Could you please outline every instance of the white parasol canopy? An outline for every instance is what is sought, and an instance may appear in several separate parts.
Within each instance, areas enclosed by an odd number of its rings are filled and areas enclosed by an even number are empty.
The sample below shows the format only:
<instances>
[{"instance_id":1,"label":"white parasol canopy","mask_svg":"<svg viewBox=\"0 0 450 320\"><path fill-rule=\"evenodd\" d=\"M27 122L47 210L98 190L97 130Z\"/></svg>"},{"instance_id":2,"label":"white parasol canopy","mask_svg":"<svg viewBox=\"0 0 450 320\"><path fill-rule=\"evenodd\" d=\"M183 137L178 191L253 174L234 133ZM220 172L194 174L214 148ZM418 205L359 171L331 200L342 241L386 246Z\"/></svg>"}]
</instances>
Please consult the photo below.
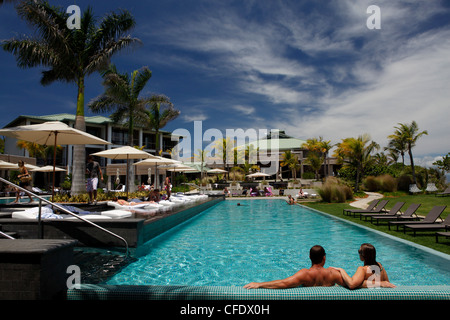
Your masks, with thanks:
<instances>
[{"instance_id":1,"label":"white parasol canopy","mask_svg":"<svg viewBox=\"0 0 450 320\"><path fill-rule=\"evenodd\" d=\"M145 159L134 164L135 166L150 167L155 167L156 169L156 176L155 174L156 179L155 184L155 188L157 188L158 180L158 169L162 166L169 165L173 165L171 166L181 163L180 161L162 157L158 156L153 156L152 158L146 159Z\"/></svg>"},{"instance_id":2,"label":"white parasol canopy","mask_svg":"<svg viewBox=\"0 0 450 320\"><path fill-rule=\"evenodd\" d=\"M130 146L125 146L97 152L90 155L99 156L111 159L127 159L126 189L127 195L129 190L129 181L128 183L129 177L128 178L129 160L132 159L141 159L146 158L151 159L157 157L146 152L135 148Z\"/></svg>"},{"instance_id":3,"label":"white parasol canopy","mask_svg":"<svg viewBox=\"0 0 450 320\"><path fill-rule=\"evenodd\" d=\"M29 171L38 172L53 172L53 170L58 171L68 171L65 169L57 167L53 168L53 166L47 165L49 166L40 167L34 168L36 169L32 169Z\"/></svg>"},{"instance_id":4,"label":"white parasol canopy","mask_svg":"<svg viewBox=\"0 0 450 320\"><path fill-rule=\"evenodd\" d=\"M56 145L67 145L106 144L110 144L109 142L77 129L73 128L62 122L58 121L50 121L39 124L18 126L4 129L0 129L0 135L6 136L43 145L54 145L53 167L55 168L56 154ZM53 172L53 190L55 186L55 169ZM54 190L52 192L52 200L53 202Z\"/></svg>"}]
</instances>

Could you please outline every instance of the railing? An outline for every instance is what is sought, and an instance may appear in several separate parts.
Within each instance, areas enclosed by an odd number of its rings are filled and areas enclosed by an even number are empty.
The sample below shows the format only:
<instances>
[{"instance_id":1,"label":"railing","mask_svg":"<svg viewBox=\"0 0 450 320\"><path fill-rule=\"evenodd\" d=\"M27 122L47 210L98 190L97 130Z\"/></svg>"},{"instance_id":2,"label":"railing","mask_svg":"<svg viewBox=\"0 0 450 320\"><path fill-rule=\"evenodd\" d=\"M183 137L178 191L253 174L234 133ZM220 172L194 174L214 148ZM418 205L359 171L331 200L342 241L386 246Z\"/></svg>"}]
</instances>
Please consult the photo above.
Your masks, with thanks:
<instances>
[{"instance_id":1,"label":"railing","mask_svg":"<svg viewBox=\"0 0 450 320\"><path fill-rule=\"evenodd\" d=\"M38 221L38 237L42 239L42 231L41 226L42 222L41 215L42 202L47 203L56 208L62 211L99 229L103 231L124 242L126 249L126 255L128 258L129 250L127 241L122 237L84 218L83 218L67 209L44 198L38 195L11 182L0 177L0 181L10 185L19 190L31 195L39 200ZM11 239L13 237L7 236Z\"/></svg>"}]
</instances>

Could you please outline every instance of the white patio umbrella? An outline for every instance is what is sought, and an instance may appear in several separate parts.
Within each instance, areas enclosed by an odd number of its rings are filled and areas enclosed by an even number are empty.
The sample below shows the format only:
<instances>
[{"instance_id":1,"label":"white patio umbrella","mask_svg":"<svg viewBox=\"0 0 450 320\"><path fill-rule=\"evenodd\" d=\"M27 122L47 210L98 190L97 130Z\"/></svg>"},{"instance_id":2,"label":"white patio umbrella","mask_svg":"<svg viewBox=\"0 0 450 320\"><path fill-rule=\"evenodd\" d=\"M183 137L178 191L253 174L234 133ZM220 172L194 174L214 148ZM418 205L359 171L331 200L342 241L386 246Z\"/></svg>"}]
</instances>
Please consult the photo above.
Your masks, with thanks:
<instances>
[{"instance_id":1,"label":"white patio umbrella","mask_svg":"<svg viewBox=\"0 0 450 320\"><path fill-rule=\"evenodd\" d=\"M255 178L258 177L263 177L272 176L270 175L265 173L259 172L258 172L251 174L247 175L247 177Z\"/></svg>"},{"instance_id":2,"label":"white patio umbrella","mask_svg":"<svg viewBox=\"0 0 450 320\"><path fill-rule=\"evenodd\" d=\"M41 167L37 167L33 169L32 169L29 171L36 172L42 172L47 173L59 171L59 172L66 171L68 170L62 168L50 166L51 165L46 165L48 166ZM46 178L45 183L47 183L47 179ZM54 186L53 187L54 189Z\"/></svg>"},{"instance_id":3,"label":"white patio umbrella","mask_svg":"<svg viewBox=\"0 0 450 320\"><path fill-rule=\"evenodd\" d=\"M180 163L180 161L175 160L158 156L152 156L152 158L146 159L145 159L134 164L135 166L150 167L155 167L156 170L155 175L156 179L155 184L155 190L158 186L158 170L161 166L174 165L178 163Z\"/></svg>"},{"instance_id":4,"label":"white patio umbrella","mask_svg":"<svg viewBox=\"0 0 450 320\"><path fill-rule=\"evenodd\" d=\"M50 166L51 165L49 165L42 167L38 167L34 169L29 170L31 171L36 172L44 172L63 171L67 171L67 170L62 168Z\"/></svg>"},{"instance_id":5,"label":"white patio umbrella","mask_svg":"<svg viewBox=\"0 0 450 320\"><path fill-rule=\"evenodd\" d=\"M56 168L56 149L57 145L74 145L99 144L104 145L110 143L102 139L77 129L73 128L62 122L58 121L50 121L39 124L18 126L4 129L0 129L0 135L6 136L43 145L54 145L53 167ZM53 172L53 190L55 185L55 169ZM53 200L54 192L52 192L52 202Z\"/></svg>"},{"instance_id":6,"label":"white patio umbrella","mask_svg":"<svg viewBox=\"0 0 450 320\"><path fill-rule=\"evenodd\" d=\"M122 159L122 160L126 159L127 161L126 187L127 197L128 197L129 188L129 184L128 180L129 180L128 174L129 168L129 159L143 159L147 158L151 159L156 157L144 151L128 146L120 147L97 152L90 155L99 156L111 159Z\"/></svg>"},{"instance_id":7,"label":"white patio umbrella","mask_svg":"<svg viewBox=\"0 0 450 320\"><path fill-rule=\"evenodd\" d=\"M12 169L17 169L18 167L18 165L16 164L1 160L0 161L0 169L5 169L3 170Z\"/></svg>"},{"instance_id":8,"label":"white patio umbrella","mask_svg":"<svg viewBox=\"0 0 450 320\"><path fill-rule=\"evenodd\" d=\"M207 172L210 173L226 173L229 171L217 168L214 169L212 169Z\"/></svg>"}]
</instances>

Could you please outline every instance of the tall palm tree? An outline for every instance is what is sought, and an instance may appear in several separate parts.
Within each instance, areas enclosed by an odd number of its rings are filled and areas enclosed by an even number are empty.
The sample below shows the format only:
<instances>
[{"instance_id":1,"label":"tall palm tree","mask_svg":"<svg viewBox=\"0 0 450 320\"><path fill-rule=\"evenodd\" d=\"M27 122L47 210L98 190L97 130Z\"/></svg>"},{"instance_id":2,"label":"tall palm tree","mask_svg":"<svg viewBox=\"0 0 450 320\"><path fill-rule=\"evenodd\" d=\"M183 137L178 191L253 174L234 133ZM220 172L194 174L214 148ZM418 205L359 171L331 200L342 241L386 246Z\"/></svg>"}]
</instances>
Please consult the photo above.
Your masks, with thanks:
<instances>
[{"instance_id":1,"label":"tall palm tree","mask_svg":"<svg viewBox=\"0 0 450 320\"><path fill-rule=\"evenodd\" d=\"M148 99L140 97L140 94L150 79L152 74L148 67L143 67L139 70L135 70L130 74L118 72L116 66L112 64L106 71L102 72L103 81L103 85L105 89L104 93L89 102L88 106L93 113L113 112L110 117L116 123L127 123L128 131L128 145L133 147L133 138L134 126L136 121L142 121L142 118L145 114L145 109Z\"/></svg>"},{"instance_id":2,"label":"tall palm tree","mask_svg":"<svg viewBox=\"0 0 450 320\"><path fill-rule=\"evenodd\" d=\"M356 176L355 191L358 192L359 190L359 183L364 173L365 167L372 162L373 158L372 156L372 152L379 149L379 145L373 141L370 141L370 137L367 135L363 135L356 138L347 138L343 139L341 143L337 144L337 148L335 151L334 156L337 157L340 162L345 164L344 166L352 168L356 170Z\"/></svg>"},{"instance_id":3,"label":"tall palm tree","mask_svg":"<svg viewBox=\"0 0 450 320\"><path fill-rule=\"evenodd\" d=\"M146 99L146 110L144 111L146 116L143 120L143 124L155 131L156 139L156 153L159 154L162 150L160 144L160 129L164 128L167 124L169 122L175 119L179 116L180 112L179 110L174 109L173 105L169 98L160 94L152 95L150 98Z\"/></svg>"},{"instance_id":4,"label":"tall palm tree","mask_svg":"<svg viewBox=\"0 0 450 320\"><path fill-rule=\"evenodd\" d=\"M282 157L282 161L280 162L280 166L283 167L287 166L291 171L293 179L295 180L296 178L297 169L299 168L299 162L297 156L292 153L291 150L286 150L288 151L285 151Z\"/></svg>"},{"instance_id":5,"label":"tall palm tree","mask_svg":"<svg viewBox=\"0 0 450 320\"><path fill-rule=\"evenodd\" d=\"M416 144L417 140L424 135L428 135L428 132L425 130L419 133L419 128L417 122L413 120L411 124L406 124L398 123L398 126L394 127L396 129L393 135L388 136L389 139L401 141L405 144L410 158L410 162L412 173L414 183L417 183L416 177L413 157L412 153L412 149Z\"/></svg>"},{"instance_id":6,"label":"tall palm tree","mask_svg":"<svg viewBox=\"0 0 450 320\"><path fill-rule=\"evenodd\" d=\"M140 94L150 79L152 74L148 67L143 67L138 70L134 70L130 75L126 73L119 73L115 65L111 64L109 68L102 73L103 81L103 85L105 89L104 93L89 102L88 106L93 113L113 112L110 116L114 123L126 123L128 128L128 145L133 147L134 125L136 120L142 122L142 118L145 114L145 108L148 98L139 98ZM130 165L128 168L128 176L134 176L134 166ZM132 190L134 183L133 179L130 179L126 190Z\"/></svg>"},{"instance_id":7,"label":"tall palm tree","mask_svg":"<svg viewBox=\"0 0 450 320\"><path fill-rule=\"evenodd\" d=\"M84 110L84 101L85 79L88 75L107 68L113 55L122 49L141 41L124 34L134 27L135 21L129 12L125 11L118 13L108 13L102 20L98 27L91 9L87 8L81 16L81 29L68 29L66 24L69 14L60 8L52 6L47 1L37 0L27 0L20 2L17 6L17 11L20 17L26 20L36 30L36 38L28 37L21 39L13 38L2 42L3 49L15 55L20 68L29 68L41 66L49 69L42 72L41 85L48 85L56 81L61 81L76 84L78 89L75 128L85 131ZM74 146L73 161L73 173L72 194L78 194L84 192L85 154L84 146Z\"/></svg>"}]
</instances>

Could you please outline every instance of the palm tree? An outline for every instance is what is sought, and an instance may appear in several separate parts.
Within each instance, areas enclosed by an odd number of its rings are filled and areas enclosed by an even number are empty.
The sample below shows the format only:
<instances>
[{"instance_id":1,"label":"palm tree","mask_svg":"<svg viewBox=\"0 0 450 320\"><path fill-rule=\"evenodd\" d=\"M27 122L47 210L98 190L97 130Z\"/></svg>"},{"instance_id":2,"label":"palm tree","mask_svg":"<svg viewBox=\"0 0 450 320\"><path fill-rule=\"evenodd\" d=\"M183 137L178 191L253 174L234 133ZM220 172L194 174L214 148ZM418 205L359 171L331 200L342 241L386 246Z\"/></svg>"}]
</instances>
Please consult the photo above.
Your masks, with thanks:
<instances>
[{"instance_id":1,"label":"palm tree","mask_svg":"<svg viewBox=\"0 0 450 320\"><path fill-rule=\"evenodd\" d=\"M374 151L378 149L379 145L373 141L370 141L370 137L367 135L363 135L356 138L347 138L343 139L341 143L338 144L334 156L337 157L340 162L345 164L344 166L352 168L356 170L356 176L355 191L358 192L359 190L359 184L360 180L363 176L365 167L372 162L373 158L371 154Z\"/></svg>"},{"instance_id":2,"label":"palm tree","mask_svg":"<svg viewBox=\"0 0 450 320\"><path fill-rule=\"evenodd\" d=\"M300 146L308 151L306 158L306 162L314 171L316 180L320 179L319 178L319 173L320 168L325 161L325 157L324 142L322 137L318 138L320 139L314 138L310 138ZM326 143L328 144L331 142L327 141Z\"/></svg>"},{"instance_id":3,"label":"palm tree","mask_svg":"<svg viewBox=\"0 0 450 320\"><path fill-rule=\"evenodd\" d=\"M406 142L403 138L402 136L398 136L394 134L389 136L390 140L389 139L388 146L384 149L389 152L392 157L396 152L397 155L400 154L402 159L402 163L404 166L404 158L405 154L407 151L407 146Z\"/></svg>"},{"instance_id":4,"label":"palm tree","mask_svg":"<svg viewBox=\"0 0 450 320\"><path fill-rule=\"evenodd\" d=\"M141 120L145 113L145 107L149 98L140 98L139 95L147 83L150 79L152 74L148 67L144 67L138 70L134 70L129 76L127 73L122 74L118 72L115 65L110 65L109 69L101 73L104 80L103 83L105 89L104 93L89 102L88 106L93 113L113 112L110 117L116 123L122 123L124 122L128 124L128 145L133 147L133 139L134 125L136 120Z\"/></svg>"},{"instance_id":5,"label":"palm tree","mask_svg":"<svg viewBox=\"0 0 450 320\"><path fill-rule=\"evenodd\" d=\"M412 149L416 144L417 140L424 135L428 135L427 130L420 132L417 123L413 120L411 124L406 124L398 123L399 126L395 127L396 131L393 135L388 136L391 140L395 140L402 141L406 147L410 158L410 162L413 178L414 183L417 183L415 172L414 162L412 153Z\"/></svg>"},{"instance_id":6,"label":"palm tree","mask_svg":"<svg viewBox=\"0 0 450 320\"><path fill-rule=\"evenodd\" d=\"M144 67L138 70L134 70L131 75L119 73L115 65L111 64L106 71L102 72L103 84L105 92L91 101L88 106L92 112L97 113L107 112L108 111L113 112L110 116L114 123L128 123L128 145L133 147L133 140L134 124L136 120L145 115L145 108L148 98L140 98L139 95L151 77L152 74L148 67ZM133 170L134 168L131 164L128 168L128 176L134 176ZM131 190L134 184L131 178L126 190Z\"/></svg>"},{"instance_id":7,"label":"palm tree","mask_svg":"<svg viewBox=\"0 0 450 320\"><path fill-rule=\"evenodd\" d=\"M60 8L52 6L47 2L40 0L28 0L20 2L17 6L18 15L35 27L37 36L33 38L13 39L3 41L2 45L3 49L15 55L20 68L30 68L38 66L42 66L49 69L42 72L41 85L48 85L56 81L61 81L76 84L78 89L75 128L85 131L84 110L84 101L85 79L90 74L106 69L110 62L110 58L119 51L133 44L140 42L138 39L123 35L135 26L135 21L129 12L125 11L118 13L110 13L105 16L98 27L91 9L87 7L82 16L80 29L68 29L66 22L69 15ZM80 145L74 146L73 161L73 173L72 194L78 194L84 192L85 153L85 146Z\"/></svg>"},{"instance_id":8,"label":"palm tree","mask_svg":"<svg viewBox=\"0 0 450 320\"><path fill-rule=\"evenodd\" d=\"M148 127L154 130L156 135L156 153L158 154L162 151L160 144L160 129L164 128L167 123L175 119L180 115L180 111L173 108L173 104L171 103L169 98L163 95L152 95L151 97L145 100L146 109L144 110L145 116L142 123Z\"/></svg>"},{"instance_id":9,"label":"palm tree","mask_svg":"<svg viewBox=\"0 0 450 320\"><path fill-rule=\"evenodd\" d=\"M297 156L292 153L291 150L286 150L288 151L285 151L282 157L282 161L280 162L280 166L284 167L286 166L291 170L292 176L295 181L296 177L296 172L299 167L299 162Z\"/></svg>"}]
</instances>

